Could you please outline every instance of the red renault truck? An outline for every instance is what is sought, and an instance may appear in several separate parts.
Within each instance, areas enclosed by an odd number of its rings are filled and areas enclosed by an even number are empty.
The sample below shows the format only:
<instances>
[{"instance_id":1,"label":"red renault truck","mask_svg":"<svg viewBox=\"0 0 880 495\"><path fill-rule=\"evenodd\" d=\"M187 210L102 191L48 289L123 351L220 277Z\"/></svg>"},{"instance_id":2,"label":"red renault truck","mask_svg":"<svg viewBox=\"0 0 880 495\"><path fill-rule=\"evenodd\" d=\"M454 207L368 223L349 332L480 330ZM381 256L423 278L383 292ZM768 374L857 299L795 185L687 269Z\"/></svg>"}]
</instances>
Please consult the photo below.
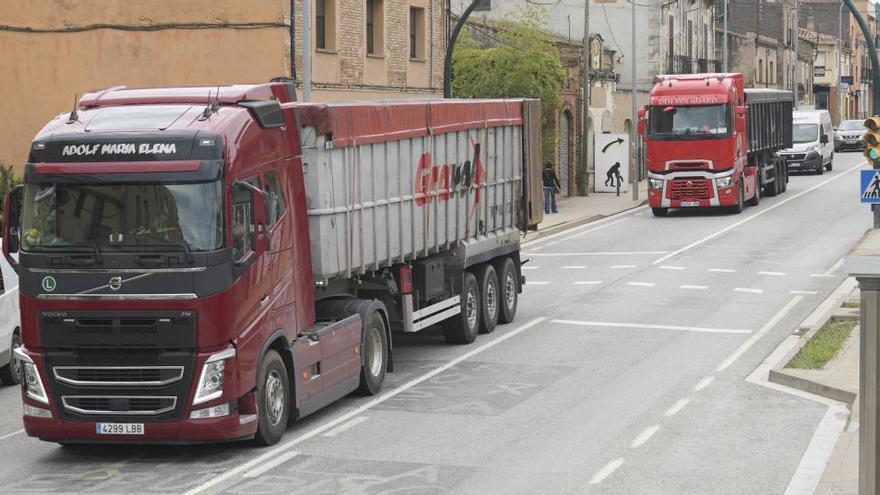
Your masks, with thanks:
<instances>
[{"instance_id":1,"label":"red renault truck","mask_svg":"<svg viewBox=\"0 0 880 495\"><path fill-rule=\"evenodd\" d=\"M515 317L521 285L520 230L540 221L540 168L539 101L431 101L334 104L296 103L293 85L283 82L214 88L110 89L84 95L75 110L52 119L32 142L23 185L7 196L4 211L3 250L20 274L22 345L16 353L23 370L24 427L30 436L61 443L106 442L197 442L253 438L264 446L279 441L288 424L354 391L376 395L393 363L392 331L415 332L440 323L447 342L465 344Z\"/></svg>"},{"instance_id":2,"label":"red renault truck","mask_svg":"<svg viewBox=\"0 0 880 495\"><path fill-rule=\"evenodd\" d=\"M793 97L791 92L768 89L744 89L742 74L737 73L713 74L661 75L656 77L650 96L650 104L639 112L638 131L645 145L648 174L648 202L655 216L666 216L670 208L727 207L739 214L746 205L758 205L762 193L770 196L782 193L787 189L788 172L785 160L776 155L778 151L792 147L792 113Z\"/></svg>"}]
</instances>

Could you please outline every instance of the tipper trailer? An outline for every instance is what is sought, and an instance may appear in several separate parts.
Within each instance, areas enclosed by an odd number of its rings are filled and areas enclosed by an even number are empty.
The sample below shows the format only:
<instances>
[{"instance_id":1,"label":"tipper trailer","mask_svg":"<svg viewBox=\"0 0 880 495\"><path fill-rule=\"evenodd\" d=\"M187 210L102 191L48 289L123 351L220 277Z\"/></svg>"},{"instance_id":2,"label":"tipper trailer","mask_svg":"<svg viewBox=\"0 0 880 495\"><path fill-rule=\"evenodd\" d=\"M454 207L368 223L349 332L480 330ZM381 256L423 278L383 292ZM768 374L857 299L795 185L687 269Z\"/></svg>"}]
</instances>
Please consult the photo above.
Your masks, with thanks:
<instances>
[{"instance_id":1,"label":"tipper trailer","mask_svg":"<svg viewBox=\"0 0 880 495\"><path fill-rule=\"evenodd\" d=\"M648 201L655 216L665 216L670 208L683 208L728 206L738 213L747 205L758 205L762 193L772 197L787 190L788 172L786 161L776 153L792 146L792 113L793 97L791 92L768 89L744 89L741 73L718 74L661 75L656 77L650 96L650 105L639 112L638 129L645 145L648 174Z\"/></svg>"},{"instance_id":2,"label":"tipper trailer","mask_svg":"<svg viewBox=\"0 0 880 495\"><path fill-rule=\"evenodd\" d=\"M414 332L439 323L450 343L468 343L515 317L522 283L519 232L541 221L540 144L540 102L521 100L455 100L337 104L297 103L291 83L275 83L214 88L110 89L84 95L74 111L57 116L34 138L22 186L8 195L4 212L3 253L21 274L22 345L17 352L23 371L24 426L29 435L56 442L193 442L252 438L264 445L279 441L289 420L302 417L354 391L376 395L393 365L391 331ZM18 263L9 254L21 244Z\"/></svg>"}]
</instances>

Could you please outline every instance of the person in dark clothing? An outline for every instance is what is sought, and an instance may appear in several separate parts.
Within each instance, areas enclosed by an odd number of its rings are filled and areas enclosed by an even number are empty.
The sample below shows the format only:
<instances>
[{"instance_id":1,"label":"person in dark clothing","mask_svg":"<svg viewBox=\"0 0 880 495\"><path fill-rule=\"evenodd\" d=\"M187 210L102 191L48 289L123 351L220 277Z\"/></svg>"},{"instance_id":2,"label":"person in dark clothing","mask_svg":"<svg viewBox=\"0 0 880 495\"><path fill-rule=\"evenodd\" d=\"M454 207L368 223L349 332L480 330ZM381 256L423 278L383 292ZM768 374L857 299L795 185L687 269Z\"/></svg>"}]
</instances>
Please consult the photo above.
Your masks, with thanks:
<instances>
[{"instance_id":1,"label":"person in dark clothing","mask_svg":"<svg viewBox=\"0 0 880 495\"><path fill-rule=\"evenodd\" d=\"M554 169L551 162L546 162L543 172L544 207L544 211L546 214L553 213L558 213L556 202L556 196L561 188L559 180Z\"/></svg>"}]
</instances>

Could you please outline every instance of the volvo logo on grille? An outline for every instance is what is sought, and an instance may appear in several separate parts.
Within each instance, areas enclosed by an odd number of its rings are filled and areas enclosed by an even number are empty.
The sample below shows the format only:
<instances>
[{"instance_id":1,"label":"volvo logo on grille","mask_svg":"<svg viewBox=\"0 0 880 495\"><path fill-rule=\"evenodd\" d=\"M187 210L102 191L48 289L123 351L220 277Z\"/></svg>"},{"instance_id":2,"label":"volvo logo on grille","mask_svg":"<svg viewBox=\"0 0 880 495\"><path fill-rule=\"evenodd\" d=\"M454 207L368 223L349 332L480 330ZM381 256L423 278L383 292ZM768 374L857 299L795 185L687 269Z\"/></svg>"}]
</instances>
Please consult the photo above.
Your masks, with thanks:
<instances>
[{"instance_id":1,"label":"volvo logo on grille","mask_svg":"<svg viewBox=\"0 0 880 495\"><path fill-rule=\"evenodd\" d=\"M117 291L121 288L122 284L122 279L120 276L116 276L111 278L108 284L108 286L111 290L116 291Z\"/></svg>"}]
</instances>

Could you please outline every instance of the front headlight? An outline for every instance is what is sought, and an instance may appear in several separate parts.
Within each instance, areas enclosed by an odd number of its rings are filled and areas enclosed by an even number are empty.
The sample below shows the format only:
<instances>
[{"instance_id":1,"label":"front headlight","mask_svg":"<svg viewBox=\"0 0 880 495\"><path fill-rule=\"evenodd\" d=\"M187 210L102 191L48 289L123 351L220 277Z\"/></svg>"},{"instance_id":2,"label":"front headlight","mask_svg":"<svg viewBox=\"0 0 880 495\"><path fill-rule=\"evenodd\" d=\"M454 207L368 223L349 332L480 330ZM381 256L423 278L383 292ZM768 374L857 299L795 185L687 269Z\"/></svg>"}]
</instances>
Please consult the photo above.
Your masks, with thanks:
<instances>
[{"instance_id":1,"label":"front headlight","mask_svg":"<svg viewBox=\"0 0 880 495\"><path fill-rule=\"evenodd\" d=\"M196 392L192 404L194 405L218 398L222 396L223 390L225 367L226 360L235 356L236 354L235 348L229 348L225 350L212 355L208 359L203 365Z\"/></svg>"},{"instance_id":2,"label":"front headlight","mask_svg":"<svg viewBox=\"0 0 880 495\"><path fill-rule=\"evenodd\" d=\"M32 359L24 352L23 347L17 347L14 352L16 358L20 361L26 391L26 395L30 398L48 405L49 401L45 389L36 366Z\"/></svg>"},{"instance_id":3,"label":"front headlight","mask_svg":"<svg viewBox=\"0 0 880 495\"><path fill-rule=\"evenodd\" d=\"M662 189L663 185L663 179L660 179L648 178L648 184L650 189Z\"/></svg>"},{"instance_id":4,"label":"front headlight","mask_svg":"<svg viewBox=\"0 0 880 495\"><path fill-rule=\"evenodd\" d=\"M732 180L732 176L728 176L726 177L716 178L715 180L717 188L725 188L730 187L733 181Z\"/></svg>"}]
</instances>

